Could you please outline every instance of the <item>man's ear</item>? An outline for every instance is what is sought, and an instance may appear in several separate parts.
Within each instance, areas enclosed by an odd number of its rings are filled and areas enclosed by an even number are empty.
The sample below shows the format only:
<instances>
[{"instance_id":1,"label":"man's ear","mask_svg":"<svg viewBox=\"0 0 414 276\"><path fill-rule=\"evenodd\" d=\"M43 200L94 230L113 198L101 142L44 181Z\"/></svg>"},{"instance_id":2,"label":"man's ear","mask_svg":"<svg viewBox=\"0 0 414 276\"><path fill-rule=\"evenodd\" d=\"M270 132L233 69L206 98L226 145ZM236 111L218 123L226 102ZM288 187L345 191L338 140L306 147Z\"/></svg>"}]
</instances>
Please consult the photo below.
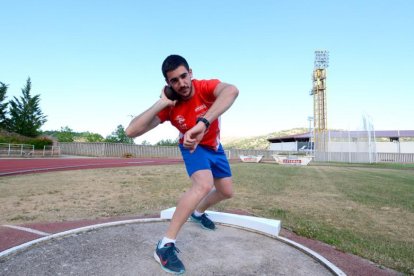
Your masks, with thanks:
<instances>
[{"instance_id":1,"label":"man's ear","mask_svg":"<svg viewBox=\"0 0 414 276\"><path fill-rule=\"evenodd\" d=\"M193 69L189 68L189 73L191 79L193 77L192 70Z\"/></svg>"}]
</instances>

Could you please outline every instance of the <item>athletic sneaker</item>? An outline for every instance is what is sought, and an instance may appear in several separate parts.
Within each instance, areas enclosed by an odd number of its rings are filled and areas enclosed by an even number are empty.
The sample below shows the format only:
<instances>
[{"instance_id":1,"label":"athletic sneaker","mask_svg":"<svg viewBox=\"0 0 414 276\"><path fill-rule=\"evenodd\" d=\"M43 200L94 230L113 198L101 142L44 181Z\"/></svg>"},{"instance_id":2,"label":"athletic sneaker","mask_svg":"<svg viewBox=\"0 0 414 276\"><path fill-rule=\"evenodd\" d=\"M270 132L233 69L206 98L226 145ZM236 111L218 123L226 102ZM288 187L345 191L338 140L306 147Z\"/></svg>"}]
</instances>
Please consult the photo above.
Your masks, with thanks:
<instances>
[{"instance_id":1,"label":"athletic sneaker","mask_svg":"<svg viewBox=\"0 0 414 276\"><path fill-rule=\"evenodd\" d=\"M154 255L155 260L160 263L162 269L167 272L169 273L176 274L182 274L185 272L185 268L183 264L178 258L176 254L180 252L174 243L167 243L164 247L160 248L159 247L161 240L160 240L157 245Z\"/></svg>"},{"instance_id":2,"label":"athletic sneaker","mask_svg":"<svg viewBox=\"0 0 414 276\"><path fill-rule=\"evenodd\" d=\"M200 224L201 224L202 228L209 230L215 230L216 227L215 226L214 222L209 219L205 213L201 216L197 216L193 214L191 214L191 220Z\"/></svg>"}]
</instances>

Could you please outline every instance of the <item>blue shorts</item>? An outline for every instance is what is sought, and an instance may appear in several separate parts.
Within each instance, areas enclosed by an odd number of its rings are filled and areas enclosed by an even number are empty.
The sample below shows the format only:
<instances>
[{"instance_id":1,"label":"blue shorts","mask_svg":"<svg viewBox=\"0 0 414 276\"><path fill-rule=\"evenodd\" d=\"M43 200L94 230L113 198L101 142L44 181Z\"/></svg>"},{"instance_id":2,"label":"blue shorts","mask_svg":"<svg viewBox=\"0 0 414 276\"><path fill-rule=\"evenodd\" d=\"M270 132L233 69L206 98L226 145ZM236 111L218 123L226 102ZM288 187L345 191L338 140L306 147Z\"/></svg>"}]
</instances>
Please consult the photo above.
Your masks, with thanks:
<instances>
[{"instance_id":1,"label":"blue shorts","mask_svg":"<svg viewBox=\"0 0 414 276\"><path fill-rule=\"evenodd\" d=\"M187 171L188 175L191 177L192 174L197 171L206 169L211 170L214 178L232 177L230 166L224 151L220 143L217 151L214 150L201 145L198 145L195 151L192 153L182 145L179 145L182 155Z\"/></svg>"}]
</instances>

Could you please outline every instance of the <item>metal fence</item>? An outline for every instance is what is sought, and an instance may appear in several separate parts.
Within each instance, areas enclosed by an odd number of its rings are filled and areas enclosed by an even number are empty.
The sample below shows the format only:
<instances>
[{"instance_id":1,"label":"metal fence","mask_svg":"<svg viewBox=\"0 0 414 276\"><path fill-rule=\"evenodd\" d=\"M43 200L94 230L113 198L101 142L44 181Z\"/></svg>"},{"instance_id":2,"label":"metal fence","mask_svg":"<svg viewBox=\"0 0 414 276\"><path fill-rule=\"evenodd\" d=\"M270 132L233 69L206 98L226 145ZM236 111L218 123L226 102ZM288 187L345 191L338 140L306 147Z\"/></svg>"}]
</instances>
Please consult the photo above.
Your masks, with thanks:
<instances>
[{"instance_id":1,"label":"metal fence","mask_svg":"<svg viewBox=\"0 0 414 276\"><path fill-rule=\"evenodd\" d=\"M181 154L178 146L151 146L130 144L110 143L78 143L74 142L72 143L58 143L62 154L69 155L89 156L96 157L156 157L177 158L181 158ZM272 155L278 153L277 151L261 150L226 149L226 154L229 159L238 159L240 155L263 155L265 159L273 160Z\"/></svg>"},{"instance_id":2,"label":"metal fence","mask_svg":"<svg viewBox=\"0 0 414 276\"><path fill-rule=\"evenodd\" d=\"M57 146L44 146L43 150L35 150L34 145L24 144L12 144L0 143L0 157L53 157L60 156L60 148Z\"/></svg>"},{"instance_id":3,"label":"metal fence","mask_svg":"<svg viewBox=\"0 0 414 276\"><path fill-rule=\"evenodd\" d=\"M96 157L156 157L179 158L181 157L180 151L177 146L148 146L131 144L111 143L80 143L74 142L72 143L58 143L62 154L69 155L87 156Z\"/></svg>"},{"instance_id":4,"label":"metal fence","mask_svg":"<svg viewBox=\"0 0 414 276\"><path fill-rule=\"evenodd\" d=\"M377 162L382 162L382 163L386 162L395 163L414 163L414 154L408 153L377 153Z\"/></svg>"},{"instance_id":5,"label":"metal fence","mask_svg":"<svg viewBox=\"0 0 414 276\"><path fill-rule=\"evenodd\" d=\"M332 162L355 163L414 163L414 153L387 153L351 152L315 152L314 155L315 156L314 161L325 162Z\"/></svg>"},{"instance_id":6,"label":"metal fence","mask_svg":"<svg viewBox=\"0 0 414 276\"><path fill-rule=\"evenodd\" d=\"M44 148L42 152L42 156L45 157L52 157L59 156L61 155L61 151L59 146L44 146Z\"/></svg>"},{"instance_id":7,"label":"metal fence","mask_svg":"<svg viewBox=\"0 0 414 276\"><path fill-rule=\"evenodd\" d=\"M0 143L0 155L5 156L28 156L33 155L34 151L34 145L22 144L10 144Z\"/></svg>"},{"instance_id":8,"label":"metal fence","mask_svg":"<svg viewBox=\"0 0 414 276\"><path fill-rule=\"evenodd\" d=\"M151 157L174 158L181 158L181 154L178 146L150 146L130 144L108 143L58 143L59 154L68 155L99 157ZM315 152L315 157L313 160L317 162L334 162L357 163L383 162L396 163L414 163L414 153L377 153L373 154L368 152ZM227 149L226 152L228 158L233 160L238 159L240 155L263 155L263 161L273 161L272 155L281 154L281 151L271 150L256 150L234 149Z\"/></svg>"}]
</instances>

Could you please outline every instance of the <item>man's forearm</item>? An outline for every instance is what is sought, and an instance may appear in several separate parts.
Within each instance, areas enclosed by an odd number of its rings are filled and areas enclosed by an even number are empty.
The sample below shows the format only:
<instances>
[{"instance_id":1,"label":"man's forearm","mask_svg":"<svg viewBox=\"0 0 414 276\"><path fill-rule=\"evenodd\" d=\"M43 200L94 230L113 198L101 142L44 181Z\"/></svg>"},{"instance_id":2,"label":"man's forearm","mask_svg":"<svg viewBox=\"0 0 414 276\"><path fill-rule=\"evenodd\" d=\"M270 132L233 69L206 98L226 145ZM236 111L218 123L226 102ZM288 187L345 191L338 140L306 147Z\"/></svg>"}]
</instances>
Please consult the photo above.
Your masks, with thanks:
<instances>
[{"instance_id":1,"label":"man's forearm","mask_svg":"<svg viewBox=\"0 0 414 276\"><path fill-rule=\"evenodd\" d=\"M148 109L133 119L128 126L125 131L128 137L136 137L141 135L156 126L155 121L157 114L163 109L168 106L168 103L161 99L160 99L152 106Z\"/></svg>"},{"instance_id":2,"label":"man's forearm","mask_svg":"<svg viewBox=\"0 0 414 276\"><path fill-rule=\"evenodd\" d=\"M226 85L218 94L218 96L213 104L203 117L209 121L210 123L215 120L226 111L230 108L238 96L239 92L237 88L235 86L231 85Z\"/></svg>"}]
</instances>

